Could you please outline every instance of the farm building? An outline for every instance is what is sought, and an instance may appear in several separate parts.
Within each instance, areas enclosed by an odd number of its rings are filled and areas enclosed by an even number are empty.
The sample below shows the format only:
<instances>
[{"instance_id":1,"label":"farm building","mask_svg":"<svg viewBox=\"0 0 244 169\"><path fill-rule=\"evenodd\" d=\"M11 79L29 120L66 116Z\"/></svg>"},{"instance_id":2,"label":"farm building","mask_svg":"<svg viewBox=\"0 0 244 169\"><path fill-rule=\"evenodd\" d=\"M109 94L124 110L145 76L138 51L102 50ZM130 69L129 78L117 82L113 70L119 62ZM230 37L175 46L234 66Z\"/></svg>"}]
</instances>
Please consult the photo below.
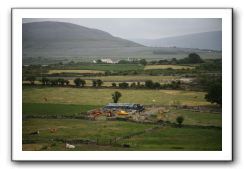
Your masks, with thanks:
<instances>
[{"instance_id":1,"label":"farm building","mask_svg":"<svg viewBox=\"0 0 244 169\"><path fill-rule=\"evenodd\" d=\"M138 104L126 103L111 103L107 104L104 108L104 109L111 110L116 110L120 109L128 111L134 111L132 110L136 111L140 111L139 112L144 110L145 109L143 105Z\"/></svg>"}]
</instances>

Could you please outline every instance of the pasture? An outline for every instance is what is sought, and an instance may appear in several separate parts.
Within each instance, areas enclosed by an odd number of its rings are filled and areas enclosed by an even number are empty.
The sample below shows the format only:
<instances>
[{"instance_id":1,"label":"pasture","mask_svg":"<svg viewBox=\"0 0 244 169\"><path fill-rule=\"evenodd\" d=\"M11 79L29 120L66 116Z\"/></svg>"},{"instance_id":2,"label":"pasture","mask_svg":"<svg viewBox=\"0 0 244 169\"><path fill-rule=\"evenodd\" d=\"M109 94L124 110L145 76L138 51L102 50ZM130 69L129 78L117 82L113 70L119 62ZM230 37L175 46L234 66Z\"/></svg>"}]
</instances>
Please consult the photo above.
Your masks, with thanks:
<instances>
[{"instance_id":1,"label":"pasture","mask_svg":"<svg viewBox=\"0 0 244 169\"><path fill-rule=\"evenodd\" d=\"M170 82L174 80L180 80L180 77L178 76L154 76L140 75L136 75L132 76L129 75L125 76L109 76L91 77L80 77L85 80L100 79L105 82L145 82L147 80L151 80L155 82L163 83Z\"/></svg>"},{"instance_id":2,"label":"pasture","mask_svg":"<svg viewBox=\"0 0 244 169\"><path fill-rule=\"evenodd\" d=\"M64 67L59 67L67 70L90 70L107 71L126 71L139 70L143 70L144 66L137 64L95 64L89 63L85 65L74 65L70 66L68 65Z\"/></svg>"},{"instance_id":3,"label":"pasture","mask_svg":"<svg viewBox=\"0 0 244 169\"><path fill-rule=\"evenodd\" d=\"M48 74L54 74L67 73L71 73L86 74L104 74L104 71L94 70L50 70L49 69Z\"/></svg>"},{"instance_id":4,"label":"pasture","mask_svg":"<svg viewBox=\"0 0 244 169\"><path fill-rule=\"evenodd\" d=\"M183 105L188 105L192 106L199 105L197 106L204 105L212 105L204 99L206 93L202 92L189 91L177 90L147 90L139 89L135 90L131 89L101 89L75 88L66 88L58 87L60 88L50 87L39 88L31 87L24 87L23 90L23 103L42 103L65 104L92 105L105 105L112 101L111 95L116 91L121 92L122 96L120 102L137 103L148 105L170 105L175 103Z\"/></svg>"},{"instance_id":5,"label":"pasture","mask_svg":"<svg viewBox=\"0 0 244 169\"><path fill-rule=\"evenodd\" d=\"M62 151L66 150L64 146L64 142L74 143L78 140L85 140L90 142L90 144L76 143L76 151L83 151L112 150L110 151L121 150L125 151L127 150L160 151L160 150L164 151L171 150L169 151L186 150L213 150L211 151L221 150L221 128L194 126L184 126L181 128L166 126L165 127L159 126L156 129L154 124L147 124L118 121L90 121L84 120L62 119L28 119L23 121L23 150L57 150ZM36 130L40 131L40 135L31 136L29 133ZM57 132L53 133L50 133L49 128L57 128ZM148 129L155 127L155 129L148 132L144 132ZM133 137L122 139L122 138L128 135ZM123 147L124 144L129 145L128 149ZM117 139L117 141L113 140Z\"/></svg>"},{"instance_id":6,"label":"pasture","mask_svg":"<svg viewBox=\"0 0 244 169\"><path fill-rule=\"evenodd\" d=\"M163 125L159 123L141 123L130 121L123 121L115 120L113 121L101 119L94 121L81 118L74 119L85 114L89 110L102 107L112 101L111 96L115 89L64 88L61 87L23 87L23 106L22 149L25 151L71 151L65 148L65 142L75 145L74 151L220 151L222 148L222 128L221 130L222 122L221 113L204 111L198 111L175 108L169 105L178 103L177 104L197 106L201 105L210 106L211 104L205 101L204 97L205 93L201 92L173 90L146 90L138 89L116 90L122 93L120 102L139 103L150 106L154 105L163 107L167 105L169 110L166 114L166 120L169 124ZM185 120L182 127L176 127L176 116L183 116ZM156 120L157 114L152 114L150 118ZM36 135L29 134L38 130L40 133ZM51 132L49 128L55 128L56 132ZM155 102L151 101L155 98Z\"/></svg>"},{"instance_id":7,"label":"pasture","mask_svg":"<svg viewBox=\"0 0 244 169\"><path fill-rule=\"evenodd\" d=\"M144 70L159 69L195 69L195 67L193 66L179 65L149 65L145 66Z\"/></svg>"}]
</instances>

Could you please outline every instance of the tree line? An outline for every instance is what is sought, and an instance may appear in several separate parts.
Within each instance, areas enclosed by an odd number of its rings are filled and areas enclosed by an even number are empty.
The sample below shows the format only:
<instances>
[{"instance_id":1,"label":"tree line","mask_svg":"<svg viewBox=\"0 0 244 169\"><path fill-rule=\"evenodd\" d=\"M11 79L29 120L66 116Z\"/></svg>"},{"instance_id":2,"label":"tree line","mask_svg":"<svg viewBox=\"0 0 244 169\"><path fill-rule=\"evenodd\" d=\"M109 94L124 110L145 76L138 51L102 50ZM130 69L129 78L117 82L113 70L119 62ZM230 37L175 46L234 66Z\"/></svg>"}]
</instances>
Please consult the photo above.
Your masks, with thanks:
<instances>
[{"instance_id":1,"label":"tree line","mask_svg":"<svg viewBox=\"0 0 244 169\"><path fill-rule=\"evenodd\" d=\"M180 89L181 87L181 81L177 80L170 83L165 84L161 84L158 82L154 82L151 80L146 80L143 85L141 82L132 82L134 83L123 82L117 83L113 82L110 87L114 88L129 89L127 88L140 89ZM70 81L66 79L61 78L55 79L50 79L45 77L38 81L40 81L42 85L47 86L73 86L71 85L70 85ZM77 87L85 87L87 83L86 84L86 80L79 78L77 78L73 80L74 85ZM92 87L100 87L102 86L104 82L100 79L93 79L92 82ZM35 85L36 79L34 76L25 78L25 80L30 82L31 85Z\"/></svg>"}]
</instances>

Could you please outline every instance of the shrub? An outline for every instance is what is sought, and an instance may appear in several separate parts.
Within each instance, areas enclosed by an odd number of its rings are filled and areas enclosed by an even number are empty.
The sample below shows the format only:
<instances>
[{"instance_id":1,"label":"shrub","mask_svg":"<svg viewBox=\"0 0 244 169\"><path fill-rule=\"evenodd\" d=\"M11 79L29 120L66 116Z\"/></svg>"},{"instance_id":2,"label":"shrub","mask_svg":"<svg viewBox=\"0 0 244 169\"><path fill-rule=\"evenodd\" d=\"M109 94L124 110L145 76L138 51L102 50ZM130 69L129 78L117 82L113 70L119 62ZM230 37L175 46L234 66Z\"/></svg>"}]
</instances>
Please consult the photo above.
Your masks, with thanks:
<instances>
[{"instance_id":1,"label":"shrub","mask_svg":"<svg viewBox=\"0 0 244 169\"><path fill-rule=\"evenodd\" d=\"M116 91L112 94L112 96L113 102L116 103L117 103L122 95L120 92Z\"/></svg>"},{"instance_id":2,"label":"shrub","mask_svg":"<svg viewBox=\"0 0 244 169\"><path fill-rule=\"evenodd\" d=\"M119 87L122 88L128 88L129 86L129 84L125 82L121 82L123 83L119 83Z\"/></svg>"},{"instance_id":3,"label":"shrub","mask_svg":"<svg viewBox=\"0 0 244 169\"><path fill-rule=\"evenodd\" d=\"M178 122L179 127L181 127L184 120L184 117L182 116L178 116L176 119L177 124Z\"/></svg>"}]
</instances>

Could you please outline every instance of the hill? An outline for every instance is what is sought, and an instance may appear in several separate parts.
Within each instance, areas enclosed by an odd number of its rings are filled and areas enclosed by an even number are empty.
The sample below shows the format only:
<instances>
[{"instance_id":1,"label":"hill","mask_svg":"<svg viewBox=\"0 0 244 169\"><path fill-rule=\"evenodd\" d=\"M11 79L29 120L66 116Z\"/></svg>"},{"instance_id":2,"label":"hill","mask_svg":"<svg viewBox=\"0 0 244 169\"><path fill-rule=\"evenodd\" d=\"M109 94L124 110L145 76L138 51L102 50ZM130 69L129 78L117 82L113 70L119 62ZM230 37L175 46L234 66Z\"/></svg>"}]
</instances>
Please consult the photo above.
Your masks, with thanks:
<instances>
[{"instance_id":1,"label":"hill","mask_svg":"<svg viewBox=\"0 0 244 169\"><path fill-rule=\"evenodd\" d=\"M191 34L179 36L163 38L150 40L148 39L135 39L134 41L138 43L142 44L146 46L155 47L171 47L190 48L206 49L213 50L217 50L221 51L222 49L222 32L220 31L210 31L212 32L207 32Z\"/></svg>"},{"instance_id":2,"label":"hill","mask_svg":"<svg viewBox=\"0 0 244 169\"><path fill-rule=\"evenodd\" d=\"M139 47L143 46L131 41L116 37L115 37L108 33L97 29L93 29L69 23L59 22L33 22L31 23L25 23L22 25L23 45L23 52L24 56L28 55L30 51L37 50L42 50L39 52L42 52L59 53L57 50L65 51L69 55L75 52L75 50L82 48L110 48Z\"/></svg>"},{"instance_id":3,"label":"hill","mask_svg":"<svg viewBox=\"0 0 244 169\"><path fill-rule=\"evenodd\" d=\"M69 23L59 22L34 22L30 23L22 23L22 32L23 64L47 64L60 62L79 61L91 61L95 59L109 58L113 60L118 60L132 58L139 59L156 60L161 59L182 58L193 52L200 54L204 58L221 58L221 52L210 52L205 50L162 47L158 48L144 46L134 42L114 36L106 32L97 29L93 29Z\"/></svg>"}]
</instances>

